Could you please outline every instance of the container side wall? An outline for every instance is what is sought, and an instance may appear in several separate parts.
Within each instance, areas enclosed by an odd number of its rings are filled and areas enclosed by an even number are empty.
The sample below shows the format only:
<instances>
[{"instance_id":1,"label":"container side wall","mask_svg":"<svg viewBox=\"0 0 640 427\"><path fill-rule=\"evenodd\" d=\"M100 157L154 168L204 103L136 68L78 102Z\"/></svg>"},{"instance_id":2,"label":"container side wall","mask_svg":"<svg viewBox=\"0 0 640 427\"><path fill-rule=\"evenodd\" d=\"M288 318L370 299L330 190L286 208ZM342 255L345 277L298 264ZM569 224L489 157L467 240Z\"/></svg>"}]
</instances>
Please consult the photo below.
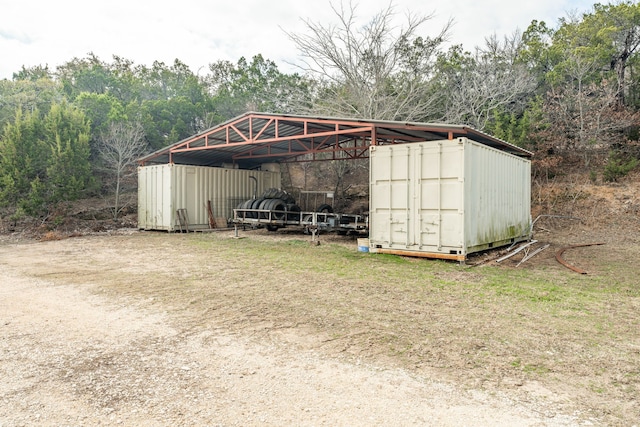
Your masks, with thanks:
<instances>
[{"instance_id":1,"label":"container side wall","mask_svg":"<svg viewBox=\"0 0 640 427\"><path fill-rule=\"evenodd\" d=\"M233 216L233 210L242 201L252 198L256 190L256 185L251 176L256 178L258 196L268 188L281 187L281 173L275 172L217 168L183 165L153 165L139 168L139 228L151 230L163 230L174 231L179 229L176 211L180 209L186 209L190 229L209 228L208 202L211 202L211 207L217 226L225 226L227 220Z\"/></svg>"},{"instance_id":2,"label":"container side wall","mask_svg":"<svg viewBox=\"0 0 640 427\"><path fill-rule=\"evenodd\" d=\"M465 243L470 253L476 251L529 238L531 219L530 212L530 169L530 161L480 144L468 139L465 144L465 199L467 203L465 215Z\"/></svg>"}]
</instances>

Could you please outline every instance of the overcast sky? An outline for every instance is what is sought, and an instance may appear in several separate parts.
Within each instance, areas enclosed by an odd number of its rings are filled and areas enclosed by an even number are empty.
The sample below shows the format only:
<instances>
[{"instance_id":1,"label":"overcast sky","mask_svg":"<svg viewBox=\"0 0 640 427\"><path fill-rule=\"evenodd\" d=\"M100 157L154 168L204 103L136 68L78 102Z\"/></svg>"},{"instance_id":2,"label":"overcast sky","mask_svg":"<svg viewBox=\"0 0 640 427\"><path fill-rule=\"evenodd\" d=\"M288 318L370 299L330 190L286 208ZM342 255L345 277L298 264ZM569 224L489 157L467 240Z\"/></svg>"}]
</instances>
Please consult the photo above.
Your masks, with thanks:
<instances>
[{"instance_id":1,"label":"overcast sky","mask_svg":"<svg viewBox=\"0 0 640 427\"><path fill-rule=\"evenodd\" d=\"M303 18L322 23L331 22L335 17L329 6L330 0L237 0L233 1L207 0L155 1L121 0L98 1L84 0L0 0L0 79L9 78L23 66L49 65L51 70L75 57L84 57L91 51L107 63L116 55L132 60L137 64L151 65L155 59L170 65L176 58L187 64L193 72L205 74L208 64L220 60L236 62L242 56L249 58L259 53L275 62L282 72L294 71L287 62L296 62L297 50L284 32L305 32ZM461 43L468 50L483 43L484 38L494 33L501 37L511 34L517 29L525 30L533 19L542 20L555 27L559 19L571 12L590 12L595 1L577 0L452 0L437 2L418 0L394 0L393 4L400 25L407 11L424 14L435 13L434 18L422 26L422 35L434 35L448 19L453 18L455 23L451 33L451 43ZM389 0L353 0L358 5L357 15L365 20L389 5Z\"/></svg>"}]
</instances>

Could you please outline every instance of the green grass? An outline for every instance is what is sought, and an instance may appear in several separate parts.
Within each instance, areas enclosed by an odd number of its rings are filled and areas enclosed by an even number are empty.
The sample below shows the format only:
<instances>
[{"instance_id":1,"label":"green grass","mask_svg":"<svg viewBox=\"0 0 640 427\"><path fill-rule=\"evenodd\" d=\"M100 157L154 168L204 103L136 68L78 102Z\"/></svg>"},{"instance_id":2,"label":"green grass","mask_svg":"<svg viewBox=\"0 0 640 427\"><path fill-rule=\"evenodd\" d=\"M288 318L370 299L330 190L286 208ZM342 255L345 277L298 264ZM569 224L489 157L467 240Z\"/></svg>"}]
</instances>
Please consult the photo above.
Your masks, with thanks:
<instances>
[{"instance_id":1,"label":"green grass","mask_svg":"<svg viewBox=\"0 0 640 427\"><path fill-rule=\"evenodd\" d=\"M640 296L640 286L635 284L636 274L626 273L630 270L628 265L619 265L608 268L599 276L580 275L568 270L564 271L559 268L553 271L502 268L498 267L469 268L453 262L409 258L390 255L362 253L343 245L331 244L312 246L307 240L295 239L274 242L249 239L209 239L205 236L193 240L192 244L204 249L216 252L216 256L231 260L238 265L276 269L286 274L303 275L320 274L327 278L375 283L384 283L402 287L441 289L452 286L457 287L456 293L471 290L476 297L492 300L496 298L528 304L529 308L554 306L576 310L582 310L610 295Z\"/></svg>"}]
</instances>

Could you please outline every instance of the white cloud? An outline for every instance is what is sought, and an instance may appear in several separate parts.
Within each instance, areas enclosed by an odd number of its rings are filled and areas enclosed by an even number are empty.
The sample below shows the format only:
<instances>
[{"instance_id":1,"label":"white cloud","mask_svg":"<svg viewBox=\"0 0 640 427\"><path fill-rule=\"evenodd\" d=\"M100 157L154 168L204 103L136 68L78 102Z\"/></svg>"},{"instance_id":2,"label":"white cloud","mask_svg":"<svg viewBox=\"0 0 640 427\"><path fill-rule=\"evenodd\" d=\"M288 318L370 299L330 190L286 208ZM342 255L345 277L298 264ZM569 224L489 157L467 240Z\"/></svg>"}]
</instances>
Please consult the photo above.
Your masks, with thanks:
<instances>
[{"instance_id":1,"label":"white cloud","mask_svg":"<svg viewBox=\"0 0 640 427\"><path fill-rule=\"evenodd\" d=\"M171 63L177 58L188 64L194 72L218 60L236 61L242 56L249 58L259 53L275 62L284 70L290 69L284 61L295 61L296 48L282 31L304 32L303 18L318 22L327 22L335 18L327 0L308 2L289 0L256 0L224 1L184 0L180 3L161 0L151 3L129 0L115 0L106 2L32 0L3 5L0 20L0 78L9 78L24 65L28 67L48 64L51 69L75 57L83 57L92 52L108 62L114 54L148 66L155 60ZM582 0L542 0L534 2L452 0L431 5L417 0L396 0L394 4L400 20L406 11L428 14L434 12L436 17L423 28L427 35L433 34L452 16L455 20L451 43L462 43L468 50L483 42L484 38L494 33L501 37L512 33L517 28L524 30L533 19L544 20L552 26L570 10L590 11L592 3ZM389 5L388 0L369 0L358 5L358 16L369 17Z\"/></svg>"}]
</instances>

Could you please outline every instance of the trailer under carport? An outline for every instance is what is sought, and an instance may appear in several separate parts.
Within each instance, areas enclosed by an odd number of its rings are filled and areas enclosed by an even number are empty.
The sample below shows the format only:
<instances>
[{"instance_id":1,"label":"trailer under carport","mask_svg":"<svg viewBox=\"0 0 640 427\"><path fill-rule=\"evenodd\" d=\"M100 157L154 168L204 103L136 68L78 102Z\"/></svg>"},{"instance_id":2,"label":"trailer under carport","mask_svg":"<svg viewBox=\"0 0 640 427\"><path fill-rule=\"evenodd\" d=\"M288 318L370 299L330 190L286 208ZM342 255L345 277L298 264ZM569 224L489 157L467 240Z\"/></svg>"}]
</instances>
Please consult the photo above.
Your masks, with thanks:
<instances>
[{"instance_id":1,"label":"trailer under carport","mask_svg":"<svg viewBox=\"0 0 640 427\"><path fill-rule=\"evenodd\" d=\"M265 163L300 162L375 158L381 152L406 150L405 163L421 162L420 171L439 168L437 181L442 184L449 179L463 183L456 189L448 185L410 185L407 180L418 180L413 176L391 176L388 180L388 197L370 196L370 243L372 251L461 260L473 252L528 238L530 227L530 152L514 145L469 127L456 125L257 113L250 112L143 157L139 161L141 168L161 164L170 164L257 170ZM417 147L448 146L452 144L463 146L469 152L484 153L477 158L467 156L461 151L458 168L465 173L450 178L442 174L442 166L425 164ZM474 235L489 237L472 240L462 237L454 244L423 244L423 237L431 237L435 223L439 229L458 226L457 236L468 236L472 228ZM462 198L455 208L416 206L416 198L427 201L429 191L437 191L440 199ZM380 176L390 176L385 162L372 162L370 166L370 189L380 190ZM396 228L402 221L413 224L414 230L401 239L394 233L386 235L381 230ZM443 219L455 210L466 219L454 223ZM483 195L483 203L472 201L474 185ZM428 220L422 219L428 209L433 214L434 209L442 209ZM491 223L474 222L473 218L495 218ZM431 156L431 162L442 161L439 156ZM491 190L484 192L482 185L491 185ZM393 211L405 209L401 217ZM502 159L498 162L501 169L496 169L495 159ZM393 183L404 179L406 184ZM506 206L505 198L513 199ZM378 214L386 210L386 215Z\"/></svg>"}]
</instances>

